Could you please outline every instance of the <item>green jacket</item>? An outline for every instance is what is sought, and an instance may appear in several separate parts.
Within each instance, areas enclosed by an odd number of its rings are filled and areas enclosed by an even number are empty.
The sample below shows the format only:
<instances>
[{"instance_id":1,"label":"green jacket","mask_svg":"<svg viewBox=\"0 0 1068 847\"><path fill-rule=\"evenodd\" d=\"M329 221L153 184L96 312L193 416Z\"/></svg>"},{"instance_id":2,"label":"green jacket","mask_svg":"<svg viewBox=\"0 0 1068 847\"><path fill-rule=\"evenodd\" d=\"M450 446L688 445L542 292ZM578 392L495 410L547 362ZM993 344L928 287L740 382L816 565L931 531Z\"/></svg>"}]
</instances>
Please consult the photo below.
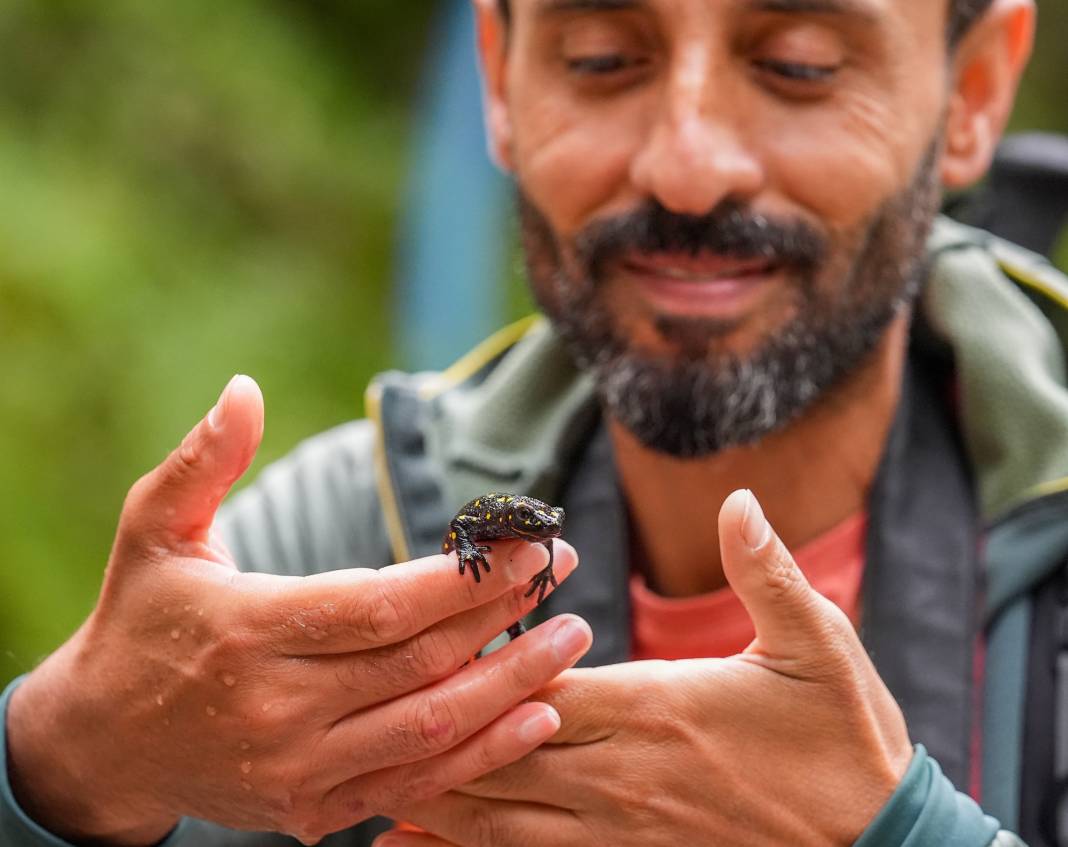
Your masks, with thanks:
<instances>
[{"instance_id":1,"label":"green jacket","mask_svg":"<svg viewBox=\"0 0 1068 847\"><path fill-rule=\"evenodd\" d=\"M954 686L943 703L938 685L902 677L903 705L911 728L930 725L939 761L960 786L976 768L967 727L981 716L982 811L953 788L921 746L899 791L860 841L859 845L1006 845L1020 842L1004 830L1017 830L1021 820L1025 734L1035 702L1027 671L1035 619L1034 591L1068 560L1068 393L1064 368L1068 333L1068 282L1045 261L986 235L941 219L932 237L930 277L919 310L929 346L952 363L962 456L982 540L983 589L965 594L957 653L946 653ZM592 549L621 532L623 518L591 381L577 371L545 321L534 318L500 332L444 373L382 375L368 389L368 419L344 425L305 442L229 502L218 525L245 569L296 575L352 566L379 566L438 551L443 528L460 504L491 489L514 490L566 505L570 540L582 554L582 567L547 604L549 613L574 609L593 624L596 644L585 662L595 664L626 659L629 646L625 556ZM0 790L0 845L53 845L18 811L5 783ZM230 833L198 822L185 822L166 844L274 844L278 837ZM981 691L970 688L974 657L968 626L978 614L985 637L985 670ZM893 649L884 650L876 634L864 640L896 696ZM365 845L377 830L374 822L336 836L328 843ZM575 538L571 526L581 534L583 517L598 530ZM954 725L966 727L962 737L953 737ZM1028 731L1053 733L1052 725ZM941 667L930 672L939 683Z\"/></svg>"}]
</instances>

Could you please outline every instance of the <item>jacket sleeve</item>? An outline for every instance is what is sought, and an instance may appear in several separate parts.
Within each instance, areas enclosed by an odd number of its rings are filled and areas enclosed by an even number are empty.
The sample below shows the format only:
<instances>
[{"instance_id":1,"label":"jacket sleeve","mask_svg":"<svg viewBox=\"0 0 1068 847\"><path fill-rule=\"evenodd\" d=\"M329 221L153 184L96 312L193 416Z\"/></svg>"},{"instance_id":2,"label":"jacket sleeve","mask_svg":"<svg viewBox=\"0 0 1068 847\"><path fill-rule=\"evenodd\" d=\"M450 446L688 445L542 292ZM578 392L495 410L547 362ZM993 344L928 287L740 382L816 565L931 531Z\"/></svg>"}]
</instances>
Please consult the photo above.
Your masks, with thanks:
<instances>
[{"instance_id":1,"label":"jacket sleeve","mask_svg":"<svg viewBox=\"0 0 1068 847\"><path fill-rule=\"evenodd\" d=\"M358 420L309 439L280 461L268 467L252 484L231 498L222 509L215 526L242 569L281 574L300 575L353 566L380 566L391 562L391 554L378 503L373 466L374 431L371 423ZM34 822L16 802L9 776L6 731L7 706L21 679L13 681L0 699L0 844L4 847L74 847ZM239 832L201 821L186 819L157 847L291 847L299 842L278 834ZM368 845L385 826L381 819L375 819L323 840L323 847Z\"/></svg>"},{"instance_id":2,"label":"jacket sleeve","mask_svg":"<svg viewBox=\"0 0 1068 847\"><path fill-rule=\"evenodd\" d=\"M986 815L972 799L956 790L922 745L917 745L913 759L899 787L853 847L924 847L937 844L941 847L1026 847L1018 837L1000 828L996 820Z\"/></svg>"}]
</instances>

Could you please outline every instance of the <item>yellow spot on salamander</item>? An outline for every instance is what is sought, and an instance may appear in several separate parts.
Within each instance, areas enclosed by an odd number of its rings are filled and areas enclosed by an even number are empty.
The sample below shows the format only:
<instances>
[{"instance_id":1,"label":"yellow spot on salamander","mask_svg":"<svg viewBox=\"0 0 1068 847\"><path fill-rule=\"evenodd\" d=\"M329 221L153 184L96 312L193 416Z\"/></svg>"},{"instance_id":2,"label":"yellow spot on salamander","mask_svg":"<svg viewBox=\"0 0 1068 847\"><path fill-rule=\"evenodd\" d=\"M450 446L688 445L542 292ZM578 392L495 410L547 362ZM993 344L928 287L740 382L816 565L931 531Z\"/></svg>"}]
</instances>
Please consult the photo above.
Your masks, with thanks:
<instances>
[{"instance_id":1,"label":"yellow spot on salamander","mask_svg":"<svg viewBox=\"0 0 1068 847\"><path fill-rule=\"evenodd\" d=\"M455 531L451 532L450 533L450 538L454 540L457 538L457 534Z\"/></svg>"},{"instance_id":2,"label":"yellow spot on salamander","mask_svg":"<svg viewBox=\"0 0 1068 847\"><path fill-rule=\"evenodd\" d=\"M485 519L487 520L491 519L492 515L488 511L485 515Z\"/></svg>"},{"instance_id":3,"label":"yellow spot on salamander","mask_svg":"<svg viewBox=\"0 0 1068 847\"><path fill-rule=\"evenodd\" d=\"M473 505L476 508L480 507L481 503L481 499L475 501Z\"/></svg>"}]
</instances>

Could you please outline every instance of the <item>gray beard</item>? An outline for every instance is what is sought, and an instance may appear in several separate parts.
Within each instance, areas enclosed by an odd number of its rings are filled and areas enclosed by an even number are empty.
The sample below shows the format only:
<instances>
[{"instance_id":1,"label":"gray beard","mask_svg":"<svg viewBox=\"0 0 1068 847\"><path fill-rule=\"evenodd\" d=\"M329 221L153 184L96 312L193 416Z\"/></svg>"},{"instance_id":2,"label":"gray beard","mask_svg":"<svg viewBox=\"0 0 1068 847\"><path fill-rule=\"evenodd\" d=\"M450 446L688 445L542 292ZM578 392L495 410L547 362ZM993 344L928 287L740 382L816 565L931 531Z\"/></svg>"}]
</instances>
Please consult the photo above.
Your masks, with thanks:
<instances>
[{"instance_id":1,"label":"gray beard","mask_svg":"<svg viewBox=\"0 0 1068 847\"><path fill-rule=\"evenodd\" d=\"M562 337L578 367L592 374L603 409L647 447L678 458L694 458L753 443L791 423L859 368L878 345L893 319L916 300L926 276L926 242L941 194L935 176L937 143L927 154L910 188L883 205L858 238L844 281L832 295L820 294L812 279L801 278L796 290L802 304L791 321L746 357L713 351L711 343L718 333L716 325L704 319L662 319L657 323L661 334L682 350L678 356L653 356L630 349L601 300L593 271L578 279L568 275L547 220L520 194L519 205L527 266L536 299Z\"/></svg>"}]
</instances>

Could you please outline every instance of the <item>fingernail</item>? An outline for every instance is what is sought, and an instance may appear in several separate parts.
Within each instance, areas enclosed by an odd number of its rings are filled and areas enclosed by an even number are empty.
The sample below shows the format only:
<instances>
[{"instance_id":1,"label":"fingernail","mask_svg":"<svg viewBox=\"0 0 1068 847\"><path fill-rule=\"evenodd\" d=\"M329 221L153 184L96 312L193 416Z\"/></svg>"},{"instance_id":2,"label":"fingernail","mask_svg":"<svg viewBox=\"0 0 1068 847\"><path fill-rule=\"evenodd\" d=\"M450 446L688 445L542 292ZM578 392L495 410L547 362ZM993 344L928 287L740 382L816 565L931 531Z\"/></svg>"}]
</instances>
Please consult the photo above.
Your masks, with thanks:
<instances>
[{"instance_id":1,"label":"fingernail","mask_svg":"<svg viewBox=\"0 0 1068 847\"><path fill-rule=\"evenodd\" d=\"M227 393L237 378L237 374L228 381L228 382L220 394L216 403L207 415L209 425L215 429L219 429L225 419L226 403Z\"/></svg>"},{"instance_id":2,"label":"fingernail","mask_svg":"<svg viewBox=\"0 0 1068 847\"><path fill-rule=\"evenodd\" d=\"M547 707L527 719L517 728L516 733L519 740L525 744L535 744L548 739L559 729L561 721L558 713L551 707Z\"/></svg>"},{"instance_id":3,"label":"fingernail","mask_svg":"<svg viewBox=\"0 0 1068 847\"><path fill-rule=\"evenodd\" d=\"M771 528L758 501L750 490L746 490L746 501L741 528L741 533L744 541L754 552L760 550L767 542L771 535Z\"/></svg>"},{"instance_id":4,"label":"fingernail","mask_svg":"<svg viewBox=\"0 0 1068 847\"><path fill-rule=\"evenodd\" d=\"M219 429L222 425L225 419L228 402L228 395L233 385L240 379L247 378L240 374L235 374L229 381L222 391L215 405L208 413L208 423L215 429Z\"/></svg>"},{"instance_id":5,"label":"fingernail","mask_svg":"<svg viewBox=\"0 0 1068 847\"><path fill-rule=\"evenodd\" d=\"M515 548L509 555L505 565L505 574L510 583L517 585L523 584L547 565L548 561L548 551L542 544L525 544Z\"/></svg>"},{"instance_id":6,"label":"fingernail","mask_svg":"<svg viewBox=\"0 0 1068 847\"><path fill-rule=\"evenodd\" d=\"M567 617L558 627L551 640L551 646L558 661L570 661L585 652L590 643L591 637L588 627L580 618Z\"/></svg>"}]
</instances>

